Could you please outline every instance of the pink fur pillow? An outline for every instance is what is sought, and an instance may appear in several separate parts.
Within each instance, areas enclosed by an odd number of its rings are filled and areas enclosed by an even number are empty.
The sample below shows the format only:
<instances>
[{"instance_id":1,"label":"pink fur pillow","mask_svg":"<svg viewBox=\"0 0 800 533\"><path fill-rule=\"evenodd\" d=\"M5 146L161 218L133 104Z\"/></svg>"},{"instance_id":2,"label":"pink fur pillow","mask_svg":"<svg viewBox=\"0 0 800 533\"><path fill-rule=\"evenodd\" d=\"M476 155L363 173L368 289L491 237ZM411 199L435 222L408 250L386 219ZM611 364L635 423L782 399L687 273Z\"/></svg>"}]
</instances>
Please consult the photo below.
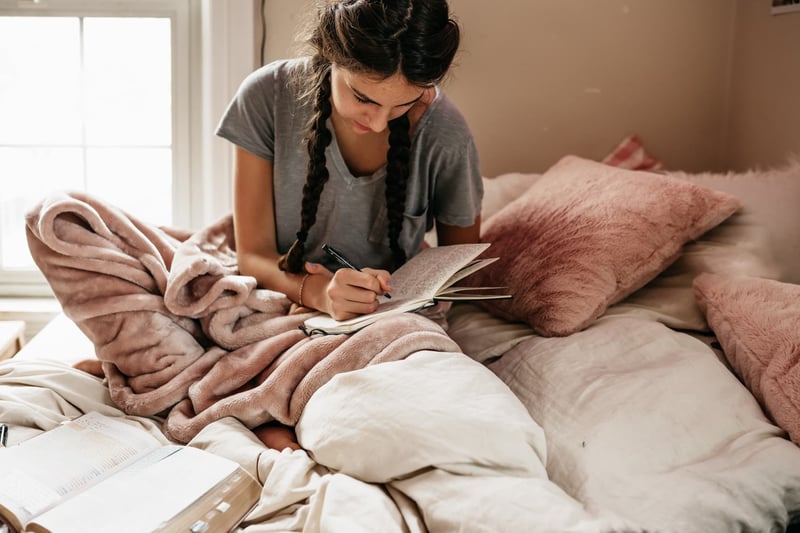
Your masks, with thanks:
<instances>
[{"instance_id":1,"label":"pink fur pillow","mask_svg":"<svg viewBox=\"0 0 800 533\"><path fill-rule=\"evenodd\" d=\"M551 168L520 197L484 222L481 239L494 244L483 254L501 258L469 278L473 285L508 286L513 299L481 302L487 310L502 318L528 323L539 335L562 336L581 330L606 311L609 305L619 301L655 277L678 256L684 243L699 236L734 213L740 205L735 197L680 180L638 171L627 170L568 155Z\"/></svg>"},{"instance_id":2,"label":"pink fur pillow","mask_svg":"<svg viewBox=\"0 0 800 533\"><path fill-rule=\"evenodd\" d=\"M775 423L787 431L794 442L800 445L800 285L747 276L734 276L705 273L695 279L693 286L699 305L716 336L730 365Z\"/></svg>"}]
</instances>

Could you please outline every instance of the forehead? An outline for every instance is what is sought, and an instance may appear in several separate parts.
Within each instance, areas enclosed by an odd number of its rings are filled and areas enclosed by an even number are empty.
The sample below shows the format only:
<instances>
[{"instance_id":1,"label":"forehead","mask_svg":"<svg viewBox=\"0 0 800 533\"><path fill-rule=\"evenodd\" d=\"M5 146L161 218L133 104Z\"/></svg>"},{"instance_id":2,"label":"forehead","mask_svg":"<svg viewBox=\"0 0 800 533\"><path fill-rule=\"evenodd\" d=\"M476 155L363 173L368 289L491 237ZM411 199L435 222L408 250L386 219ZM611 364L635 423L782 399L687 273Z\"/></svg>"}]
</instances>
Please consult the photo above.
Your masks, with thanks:
<instances>
[{"instance_id":1,"label":"forehead","mask_svg":"<svg viewBox=\"0 0 800 533\"><path fill-rule=\"evenodd\" d=\"M342 83L358 93L382 105L396 105L408 102L419 97L423 89L410 83L402 74L395 74L387 78L384 78L369 74L351 71L334 65L331 71L334 83Z\"/></svg>"}]
</instances>

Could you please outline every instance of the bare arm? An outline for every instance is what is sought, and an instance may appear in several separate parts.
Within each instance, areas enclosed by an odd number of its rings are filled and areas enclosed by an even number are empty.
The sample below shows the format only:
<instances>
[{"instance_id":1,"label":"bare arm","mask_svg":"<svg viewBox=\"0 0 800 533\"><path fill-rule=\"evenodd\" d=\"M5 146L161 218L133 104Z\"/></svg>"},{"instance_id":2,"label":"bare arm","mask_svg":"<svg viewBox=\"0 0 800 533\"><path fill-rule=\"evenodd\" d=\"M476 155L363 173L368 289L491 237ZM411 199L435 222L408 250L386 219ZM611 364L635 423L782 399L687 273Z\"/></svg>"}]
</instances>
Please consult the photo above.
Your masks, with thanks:
<instances>
[{"instance_id":1,"label":"bare arm","mask_svg":"<svg viewBox=\"0 0 800 533\"><path fill-rule=\"evenodd\" d=\"M238 262L241 274L255 276L259 285L288 295L296 302L302 274L286 274L279 269L277 264L279 256L277 249L273 195L272 162L261 158L237 147L234 156L234 223Z\"/></svg>"},{"instance_id":2,"label":"bare arm","mask_svg":"<svg viewBox=\"0 0 800 533\"><path fill-rule=\"evenodd\" d=\"M327 312L336 319L343 319L374 311L377 306L377 295L388 289L388 272L366 269L362 272L342 268L334 275L319 264L306 269L310 275L286 273L278 267L279 254L277 244L274 204L273 163L237 147L234 154L234 225L239 269L242 274L255 277L259 286L283 293L295 302L300 303L300 289L302 284L302 306Z\"/></svg>"},{"instance_id":3,"label":"bare arm","mask_svg":"<svg viewBox=\"0 0 800 533\"><path fill-rule=\"evenodd\" d=\"M437 222L436 226L437 230L437 241L438 245L446 245L468 243L475 243L480 242L480 214L475 220L473 225L466 227L453 226L442 224Z\"/></svg>"}]
</instances>

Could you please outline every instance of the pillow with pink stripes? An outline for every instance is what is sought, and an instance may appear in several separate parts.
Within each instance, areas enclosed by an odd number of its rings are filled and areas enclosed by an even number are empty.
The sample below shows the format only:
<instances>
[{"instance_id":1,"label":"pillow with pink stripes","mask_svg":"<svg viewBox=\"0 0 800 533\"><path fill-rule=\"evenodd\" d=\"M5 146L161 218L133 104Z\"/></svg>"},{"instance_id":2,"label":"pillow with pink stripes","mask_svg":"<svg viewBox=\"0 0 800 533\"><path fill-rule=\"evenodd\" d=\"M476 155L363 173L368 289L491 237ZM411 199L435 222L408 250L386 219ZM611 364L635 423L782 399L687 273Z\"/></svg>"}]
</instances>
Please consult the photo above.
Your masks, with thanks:
<instances>
[{"instance_id":1,"label":"pillow with pink stripes","mask_svg":"<svg viewBox=\"0 0 800 533\"><path fill-rule=\"evenodd\" d=\"M663 163L652 155L647 151L638 135L633 134L624 138L602 161L602 163L621 168L632 170L659 171L663 169Z\"/></svg>"}]
</instances>

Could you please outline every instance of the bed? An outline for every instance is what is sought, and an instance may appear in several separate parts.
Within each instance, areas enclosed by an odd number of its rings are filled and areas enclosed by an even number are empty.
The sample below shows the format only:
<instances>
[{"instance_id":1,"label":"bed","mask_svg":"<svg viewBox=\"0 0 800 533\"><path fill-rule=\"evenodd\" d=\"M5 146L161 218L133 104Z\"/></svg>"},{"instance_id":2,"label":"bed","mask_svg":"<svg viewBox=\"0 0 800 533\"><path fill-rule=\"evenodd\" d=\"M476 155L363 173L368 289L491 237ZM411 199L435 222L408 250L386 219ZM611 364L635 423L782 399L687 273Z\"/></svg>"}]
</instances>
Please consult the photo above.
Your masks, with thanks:
<instances>
[{"instance_id":1,"label":"bed","mask_svg":"<svg viewBox=\"0 0 800 533\"><path fill-rule=\"evenodd\" d=\"M295 317L286 322L287 300L264 294L235 273L228 225L218 224L202 235L156 229L90 198L58 195L28 219L30 245L65 310L11 360L0 363L0 418L11 426L11 445L87 411L154 419L170 438L235 459L264 485L260 502L238 529L251 533L279 531L405 532L446 531L528 532L555 531L763 532L792 530L800 515L800 221L795 204L800 195L800 162L790 161L780 168L721 174L692 174L665 170L632 137L603 163L568 155L543 174L514 173L485 179L484 236L500 259L473 280L476 285L508 285L516 297L510 301L461 303L397 324L376 336L297 338ZM268 419L294 424L302 450L265 448L250 429ZM87 231L106 264L88 265L69 244ZM74 368L72 364L96 356L104 362L105 380ZM139 360L163 361L157 371L141 372ZM42 249L49 233L58 237L54 255ZM107 276L127 277L122 289ZM197 339L191 347L176 338ZM175 252L189 242L188 253Z\"/></svg>"}]
</instances>

